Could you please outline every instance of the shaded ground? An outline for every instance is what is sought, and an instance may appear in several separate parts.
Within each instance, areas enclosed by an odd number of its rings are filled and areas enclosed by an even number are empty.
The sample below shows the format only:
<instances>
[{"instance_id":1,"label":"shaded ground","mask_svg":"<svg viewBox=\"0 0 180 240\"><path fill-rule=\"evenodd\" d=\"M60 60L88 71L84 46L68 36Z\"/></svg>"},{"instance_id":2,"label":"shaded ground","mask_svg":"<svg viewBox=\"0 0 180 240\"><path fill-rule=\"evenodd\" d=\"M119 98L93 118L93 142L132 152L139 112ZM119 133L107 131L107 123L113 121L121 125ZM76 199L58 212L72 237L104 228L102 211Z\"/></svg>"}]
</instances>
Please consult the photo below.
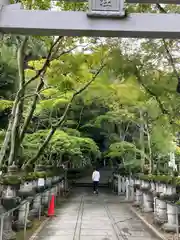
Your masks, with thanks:
<instances>
[{"instance_id":1,"label":"shaded ground","mask_svg":"<svg viewBox=\"0 0 180 240\"><path fill-rule=\"evenodd\" d=\"M123 197L116 196L112 194L110 190L104 189L100 189L100 194L97 196L92 193L92 189L88 188L77 188L73 190L72 195L67 203L63 204L63 208L57 209L56 212L56 217L52 219L47 223L43 229L35 239L36 240L59 240L57 239L66 240L134 240L157 240L157 238L151 234L142 222L138 218L134 216L130 209L129 205L126 203L120 203L120 201Z\"/></svg>"}]
</instances>

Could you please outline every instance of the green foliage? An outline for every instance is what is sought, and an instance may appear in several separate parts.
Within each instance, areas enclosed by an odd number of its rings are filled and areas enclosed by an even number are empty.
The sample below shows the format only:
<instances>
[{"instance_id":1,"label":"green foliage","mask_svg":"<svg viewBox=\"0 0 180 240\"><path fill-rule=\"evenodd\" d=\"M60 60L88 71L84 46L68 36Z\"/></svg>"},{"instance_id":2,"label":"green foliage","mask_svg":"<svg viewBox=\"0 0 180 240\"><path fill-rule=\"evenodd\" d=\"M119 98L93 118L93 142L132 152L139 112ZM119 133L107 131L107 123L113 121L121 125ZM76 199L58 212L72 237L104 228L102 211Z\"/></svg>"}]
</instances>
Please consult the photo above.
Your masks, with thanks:
<instances>
[{"instance_id":1,"label":"green foliage","mask_svg":"<svg viewBox=\"0 0 180 240\"><path fill-rule=\"evenodd\" d=\"M78 163L76 164L82 165L82 161L84 158L90 162L90 164L92 160L96 160L97 156L98 158L100 153L97 146L93 140L88 138L83 138L79 136L77 136L78 131L77 131L73 129L71 131L69 128L67 132L66 132L59 130L57 130L46 149L44 154L42 157L42 162L43 164L48 162L52 164L54 162L58 163L56 164L61 164L61 161L65 160L63 161L69 160L73 163ZM27 134L25 138L25 140L23 144L23 157L25 161L26 161L35 154L38 148L44 140L47 134L48 130L42 130L31 134Z\"/></svg>"},{"instance_id":2,"label":"green foliage","mask_svg":"<svg viewBox=\"0 0 180 240\"><path fill-rule=\"evenodd\" d=\"M136 43L137 39L122 40L118 39L104 39L103 42L94 38L80 38L62 37L56 50L54 50L44 76L44 86L39 92L35 94L35 89L40 80L39 77L28 86L25 92L26 96L23 108L23 116L19 124L19 128L17 132L21 132L21 128L31 106L34 95L38 96L37 102L33 116L26 132L24 142L18 147L22 149L21 164L36 155L37 151L46 138L52 125L57 123L63 114L74 93L91 79L95 71L103 60L106 59L106 66L96 80L80 95L73 102L66 117L66 121L61 129L57 130L44 152L39 162L57 165L69 159L73 164L80 165L84 162L89 163L101 157L100 149L110 161L122 164L120 170L127 174L131 171L137 171L145 165L148 169L156 163L159 173L167 172L164 166L168 161L168 154L175 149L174 142L175 134L179 129L179 111L180 101L176 91L177 79L172 72L167 61L166 50L162 40L143 40ZM17 50L22 37L5 36L0 49L1 54L0 61L0 83L0 94L3 98L0 102L0 112L8 110L12 107L14 97L19 85L16 56ZM25 52L25 59L24 63L26 82L39 71L46 61L49 49L56 38L52 37L30 37ZM50 9L52 1L48 0L43 1L22 0L25 8L40 9ZM55 2L54 5L61 10L86 10L87 3L77 3ZM156 12L146 5L135 4L137 6L127 6L133 11L145 11ZM173 53L177 52L177 42L173 40L167 41L167 45ZM0 144L2 145L4 134L4 130L0 134ZM171 6L167 8L174 11L180 10ZM8 121L2 115L1 122ZM177 63L180 57L175 57ZM180 155L176 149L176 156ZM84 47L84 43L89 47Z\"/></svg>"},{"instance_id":3,"label":"green foliage","mask_svg":"<svg viewBox=\"0 0 180 240\"><path fill-rule=\"evenodd\" d=\"M62 130L67 133L67 134L72 136L81 137L81 136L80 132L76 129L64 127Z\"/></svg>"},{"instance_id":4,"label":"green foliage","mask_svg":"<svg viewBox=\"0 0 180 240\"><path fill-rule=\"evenodd\" d=\"M22 183L22 180L20 176L13 175L9 175L9 177L7 174L5 177L4 175L1 179L2 184L5 185L18 185Z\"/></svg>"},{"instance_id":5,"label":"green foliage","mask_svg":"<svg viewBox=\"0 0 180 240\"><path fill-rule=\"evenodd\" d=\"M4 43L0 49L0 97L8 98L10 97L16 92L17 88L18 81L17 77L17 73L16 54L16 48L13 46L6 46Z\"/></svg>"},{"instance_id":6,"label":"green foliage","mask_svg":"<svg viewBox=\"0 0 180 240\"><path fill-rule=\"evenodd\" d=\"M152 181L161 183L166 184L170 184L176 186L180 186L180 177L165 175L155 175L149 174L151 175L141 175L140 174L139 179L147 181Z\"/></svg>"},{"instance_id":7,"label":"green foliage","mask_svg":"<svg viewBox=\"0 0 180 240\"><path fill-rule=\"evenodd\" d=\"M12 107L13 103L13 102L8 100L4 100L0 99L0 110L1 112Z\"/></svg>"}]
</instances>

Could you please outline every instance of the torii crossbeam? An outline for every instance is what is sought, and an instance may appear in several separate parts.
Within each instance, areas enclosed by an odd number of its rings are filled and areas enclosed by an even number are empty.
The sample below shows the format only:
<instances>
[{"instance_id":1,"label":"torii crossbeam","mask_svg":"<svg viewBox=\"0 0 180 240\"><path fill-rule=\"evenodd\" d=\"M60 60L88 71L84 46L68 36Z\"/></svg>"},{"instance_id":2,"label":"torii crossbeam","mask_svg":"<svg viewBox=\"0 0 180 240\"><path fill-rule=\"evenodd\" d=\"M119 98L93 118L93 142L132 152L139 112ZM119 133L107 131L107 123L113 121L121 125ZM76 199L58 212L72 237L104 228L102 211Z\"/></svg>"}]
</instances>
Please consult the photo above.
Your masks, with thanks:
<instances>
[{"instance_id":1,"label":"torii crossbeam","mask_svg":"<svg viewBox=\"0 0 180 240\"><path fill-rule=\"evenodd\" d=\"M131 14L126 18L122 19L104 18L89 18L85 12L58 11L32 10L24 10L10 5L2 7L0 14L0 32L5 33L28 35L42 35L47 36L51 35L64 36L82 36L115 37L127 37L150 38L166 38L175 39L180 38L180 14L162 14L140 13Z\"/></svg>"}]
</instances>

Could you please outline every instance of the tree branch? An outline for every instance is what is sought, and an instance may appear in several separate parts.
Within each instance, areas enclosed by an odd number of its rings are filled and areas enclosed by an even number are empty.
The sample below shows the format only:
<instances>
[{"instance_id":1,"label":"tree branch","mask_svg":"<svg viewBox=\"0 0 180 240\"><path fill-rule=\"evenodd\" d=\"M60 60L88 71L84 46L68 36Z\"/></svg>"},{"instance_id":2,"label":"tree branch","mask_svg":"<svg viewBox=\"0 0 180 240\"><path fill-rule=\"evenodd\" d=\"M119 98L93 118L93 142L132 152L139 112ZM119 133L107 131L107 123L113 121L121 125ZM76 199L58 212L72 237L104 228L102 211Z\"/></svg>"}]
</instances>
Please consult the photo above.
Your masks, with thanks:
<instances>
[{"instance_id":1,"label":"tree branch","mask_svg":"<svg viewBox=\"0 0 180 240\"><path fill-rule=\"evenodd\" d=\"M25 83L25 87L31 83L33 81L39 77L40 77L41 74L47 70L45 69L49 66L51 58L52 52L57 43L62 39L60 38L64 38L61 36L57 38L55 42L51 45L50 49L45 62L40 70L38 70L36 75L30 79Z\"/></svg>"},{"instance_id":2,"label":"tree branch","mask_svg":"<svg viewBox=\"0 0 180 240\"><path fill-rule=\"evenodd\" d=\"M77 95L81 94L85 89L87 89L92 82L95 81L95 80L105 66L105 64L103 64L97 71L94 75L90 81L77 91L74 93L70 101L67 105L62 116L58 122L53 126L52 127L43 144L42 144L34 158L30 159L27 163L22 166L23 169L27 167L28 165L33 163L41 156L49 142L53 136L57 128L62 127L63 123L64 123L68 112L72 104L72 103Z\"/></svg>"},{"instance_id":3,"label":"tree branch","mask_svg":"<svg viewBox=\"0 0 180 240\"><path fill-rule=\"evenodd\" d=\"M138 70L136 66L135 67L135 74L137 79L139 83L146 91L147 92L152 96L155 97L156 100L159 106L161 111L163 114L168 114L169 116L169 112L167 111L157 95L149 88L144 84L142 80Z\"/></svg>"},{"instance_id":4,"label":"tree branch","mask_svg":"<svg viewBox=\"0 0 180 240\"><path fill-rule=\"evenodd\" d=\"M43 88L44 84L44 76L40 76L40 81L38 85L37 86L35 94L33 100L32 104L31 104L29 112L26 118L22 127L22 129L20 133L19 139L20 143L22 142L26 131L28 127L33 115L36 108L36 104L39 97L39 93L42 88Z\"/></svg>"},{"instance_id":5,"label":"tree branch","mask_svg":"<svg viewBox=\"0 0 180 240\"><path fill-rule=\"evenodd\" d=\"M180 76L176 68L174 60L170 51L168 47L167 43L165 39L162 39L162 41L164 45L165 51L166 49L167 58L169 62L172 67L174 73L178 81L178 83L176 91L179 93L180 93ZM167 13L167 12L158 2L156 5L160 12L163 13Z\"/></svg>"}]
</instances>

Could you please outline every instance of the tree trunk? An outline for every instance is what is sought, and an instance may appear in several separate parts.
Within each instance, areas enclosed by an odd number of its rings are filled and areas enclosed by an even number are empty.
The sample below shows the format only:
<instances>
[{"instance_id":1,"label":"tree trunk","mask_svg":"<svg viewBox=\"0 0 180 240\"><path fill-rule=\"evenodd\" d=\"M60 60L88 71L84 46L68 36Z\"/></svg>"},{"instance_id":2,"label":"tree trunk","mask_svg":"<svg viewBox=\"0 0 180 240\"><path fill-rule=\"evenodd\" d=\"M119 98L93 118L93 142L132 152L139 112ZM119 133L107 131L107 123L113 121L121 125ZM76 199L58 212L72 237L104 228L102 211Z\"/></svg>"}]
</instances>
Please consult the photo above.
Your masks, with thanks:
<instances>
[{"instance_id":1,"label":"tree trunk","mask_svg":"<svg viewBox=\"0 0 180 240\"><path fill-rule=\"evenodd\" d=\"M151 138L148 127L148 124L147 123L145 124L146 130L148 141L149 156L149 173L150 175L153 171L154 166L153 165L152 155L151 142Z\"/></svg>"},{"instance_id":2,"label":"tree trunk","mask_svg":"<svg viewBox=\"0 0 180 240\"><path fill-rule=\"evenodd\" d=\"M144 171L145 159L144 153L145 149L144 144L144 121L143 116L143 112L140 108L139 113L140 111L140 137L141 153L141 168L142 172Z\"/></svg>"},{"instance_id":3,"label":"tree trunk","mask_svg":"<svg viewBox=\"0 0 180 240\"><path fill-rule=\"evenodd\" d=\"M17 58L18 62L19 78L19 90L21 90L21 96L17 104L14 119L12 126L11 135L11 145L9 157L8 161L8 165L11 165L15 159L19 152L20 144L19 137L20 127L20 123L22 119L23 110L24 106L24 95L25 91L24 86L25 82L24 63L24 53L28 37L25 37L23 40L21 45L18 50L18 54Z\"/></svg>"}]
</instances>

